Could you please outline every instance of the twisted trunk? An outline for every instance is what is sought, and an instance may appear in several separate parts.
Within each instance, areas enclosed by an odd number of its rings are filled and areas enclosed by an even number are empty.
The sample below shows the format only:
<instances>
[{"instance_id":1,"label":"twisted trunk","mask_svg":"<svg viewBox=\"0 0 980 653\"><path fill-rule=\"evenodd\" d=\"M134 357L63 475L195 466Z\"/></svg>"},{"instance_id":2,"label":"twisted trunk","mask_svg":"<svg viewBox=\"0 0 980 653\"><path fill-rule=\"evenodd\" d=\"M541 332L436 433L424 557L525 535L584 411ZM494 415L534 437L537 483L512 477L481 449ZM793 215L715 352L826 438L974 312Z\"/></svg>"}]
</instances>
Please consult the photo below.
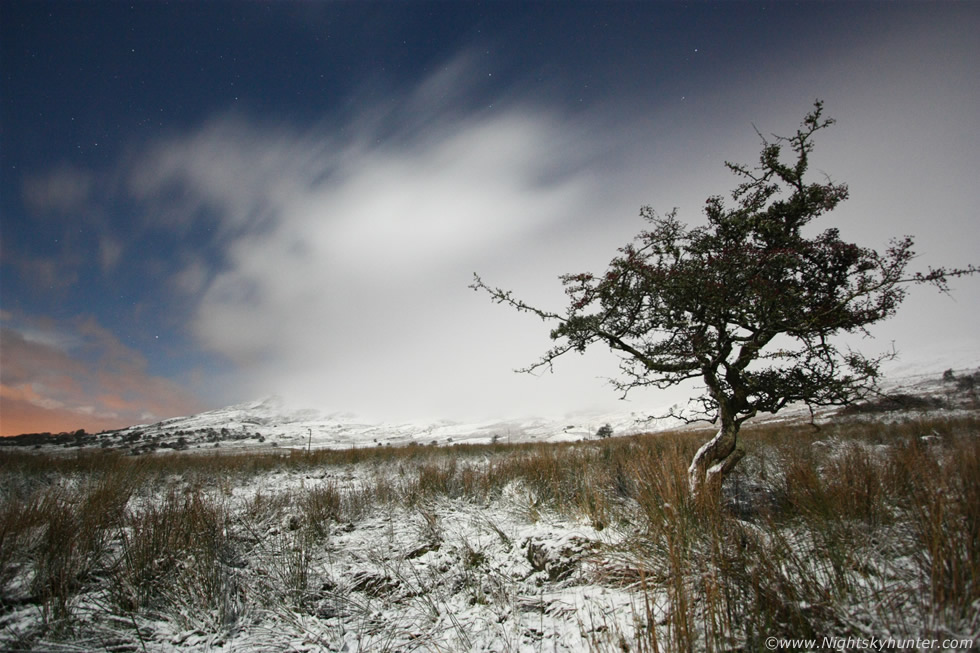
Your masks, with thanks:
<instances>
[{"instance_id":1,"label":"twisted trunk","mask_svg":"<svg viewBox=\"0 0 980 653\"><path fill-rule=\"evenodd\" d=\"M746 453L738 439L739 424L724 419L718 432L714 437L699 448L693 459L688 471L690 488L693 496L701 498L715 494L720 491L723 478L739 461Z\"/></svg>"}]
</instances>

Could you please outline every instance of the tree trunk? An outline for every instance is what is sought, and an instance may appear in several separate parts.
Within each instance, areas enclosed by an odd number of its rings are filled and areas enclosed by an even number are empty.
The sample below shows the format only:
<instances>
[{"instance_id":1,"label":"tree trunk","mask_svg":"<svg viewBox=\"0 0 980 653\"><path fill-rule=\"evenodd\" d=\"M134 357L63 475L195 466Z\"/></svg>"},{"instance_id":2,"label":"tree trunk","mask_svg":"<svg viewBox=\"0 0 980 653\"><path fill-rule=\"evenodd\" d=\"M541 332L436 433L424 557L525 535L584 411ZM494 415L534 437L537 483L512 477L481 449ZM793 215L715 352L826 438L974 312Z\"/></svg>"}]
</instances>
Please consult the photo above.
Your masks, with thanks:
<instances>
[{"instance_id":1,"label":"tree trunk","mask_svg":"<svg viewBox=\"0 0 980 653\"><path fill-rule=\"evenodd\" d=\"M693 496L698 500L720 492L723 478L739 461L746 454L738 439L739 426L732 423L727 424L723 423L717 434L697 451L688 470L690 488Z\"/></svg>"}]
</instances>

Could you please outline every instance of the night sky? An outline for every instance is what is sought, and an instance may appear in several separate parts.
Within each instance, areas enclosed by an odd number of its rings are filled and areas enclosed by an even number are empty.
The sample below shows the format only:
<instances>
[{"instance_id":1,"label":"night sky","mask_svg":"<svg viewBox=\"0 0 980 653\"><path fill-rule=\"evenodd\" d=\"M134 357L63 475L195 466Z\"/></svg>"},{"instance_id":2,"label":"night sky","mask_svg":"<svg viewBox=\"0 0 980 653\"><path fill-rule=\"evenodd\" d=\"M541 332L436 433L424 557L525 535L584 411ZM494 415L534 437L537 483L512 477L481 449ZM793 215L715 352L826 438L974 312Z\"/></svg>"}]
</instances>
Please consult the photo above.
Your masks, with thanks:
<instances>
[{"instance_id":1,"label":"night sky","mask_svg":"<svg viewBox=\"0 0 980 653\"><path fill-rule=\"evenodd\" d=\"M602 378L616 375L616 356L601 350L560 361L553 375L516 375L549 347L548 325L495 304L468 288L473 273L547 309L563 309L562 273L600 270L645 225L637 215L644 204L699 224L705 198L729 192L736 182L722 162L753 163L763 134L791 134L818 97L838 123L819 137L813 166L851 188L851 199L819 223L862 245L881 248L894 236L915 235L918 267L976 263L980 249L980 74L980 3L736 2L309 2L6 2L0 3L0 325L0 434L131 425L276 394L296 405L383 419L519 417L587 410L647 411L671 404L677 396L639 392L624 404ZM853 343L869 353L899 349L899 365L980 362L980 280L956 281L950 296L915 288L896 318Z\"/></svg>"}]
</instances>

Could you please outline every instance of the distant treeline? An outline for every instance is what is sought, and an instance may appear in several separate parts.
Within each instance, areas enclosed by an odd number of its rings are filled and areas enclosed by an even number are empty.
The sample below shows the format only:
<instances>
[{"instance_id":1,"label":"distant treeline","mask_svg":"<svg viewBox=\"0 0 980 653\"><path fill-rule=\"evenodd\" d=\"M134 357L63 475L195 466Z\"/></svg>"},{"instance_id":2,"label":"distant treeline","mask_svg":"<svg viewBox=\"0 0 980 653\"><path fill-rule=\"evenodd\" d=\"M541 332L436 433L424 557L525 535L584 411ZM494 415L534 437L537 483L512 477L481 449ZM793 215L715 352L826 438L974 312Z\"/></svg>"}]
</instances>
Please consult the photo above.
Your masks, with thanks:
<instances>
[{"instance_id":1,"label":"distant treeline","mask_svg":"<svg viewBox=\"0 0 980 653\"><path fill-rule=\"evenodd\" d=\"M47 445L80 446L93 443L96 439L96 435L87 433L83 428L76 431L53 434L49 432L28 433L0 438L0 446L38 446Z\"/></svg>"}]
</instances>

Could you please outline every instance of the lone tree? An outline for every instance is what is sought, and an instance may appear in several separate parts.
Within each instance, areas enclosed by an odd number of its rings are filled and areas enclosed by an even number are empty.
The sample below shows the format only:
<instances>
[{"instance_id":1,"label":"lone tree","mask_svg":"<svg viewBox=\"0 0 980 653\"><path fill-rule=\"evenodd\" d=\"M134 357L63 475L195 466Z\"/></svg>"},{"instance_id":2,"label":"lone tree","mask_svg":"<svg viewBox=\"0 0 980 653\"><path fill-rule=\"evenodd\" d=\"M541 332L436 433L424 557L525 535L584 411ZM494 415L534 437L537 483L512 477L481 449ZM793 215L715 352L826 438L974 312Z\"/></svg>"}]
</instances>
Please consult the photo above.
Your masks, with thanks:
<instances>
[{"instance_id":1,"label":"lone tree","mask_svg":"<svg viewBox=\"0 0 980 653\"><path fill-rule=\"evenodd\" d=\"M677 219L676 210L662 217L646 206L640 214L651 225L613 259L604 275L570 274L561 278L571 302L563 314L542 310L513 297L511 292L488 286L477 275L471 288L488 292L493 299L557 324L550 337L558 343L525 372L549 367L561 355L603 342L620 355L622 378L611 382L624 394L637 387L667 388L695 378L705 383L693 417L718 423L718 433L698 450L688 470L692 493L716 487L745 454L738 435L743 422L760 413L775 413L795 401L810 407L847 405L874 390L881 363L895 353L870 358L851 350L842 351L832 342L835 334L865 332L868 326L894 315L910 283L931 283L946 291L949 278L977 272L977 266L906 274L906 268L915 255L911 237L895 238L883 253L843 241L833 227L811 238L802 233L810 223L848 198L848 187L825 178L813 183L808 174L814 134L835 122L823 117L823 104L818 100L794 136L763 140L758 167L724 163L741 181L731 194L734 205L729 207L721 196L709 196L704 209L707 226L689 227ZM792 151L791 162L784 162L784 150Z\"/></svg>"}]
</instances>

